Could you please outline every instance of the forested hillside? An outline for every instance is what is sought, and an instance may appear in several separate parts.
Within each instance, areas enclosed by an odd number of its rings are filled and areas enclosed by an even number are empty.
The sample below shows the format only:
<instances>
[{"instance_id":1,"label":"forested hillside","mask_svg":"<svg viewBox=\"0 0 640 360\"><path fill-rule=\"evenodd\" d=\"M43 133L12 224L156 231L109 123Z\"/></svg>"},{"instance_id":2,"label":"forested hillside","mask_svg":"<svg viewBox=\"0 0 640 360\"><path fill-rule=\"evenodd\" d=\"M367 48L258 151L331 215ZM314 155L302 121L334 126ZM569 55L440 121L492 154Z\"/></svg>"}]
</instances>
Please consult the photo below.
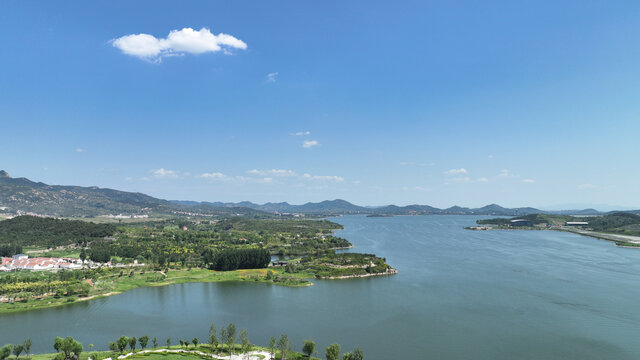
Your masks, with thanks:
<instances>
[{"instance_id":1,"label":"forested hillside","mask_svg":"<svg viewBox=\"0 0 640 360\"><path fill-rule=\"evenodd\" d=\"M29 245L37 245L51 247L73 244L82 244L113 235L116 231L116 226L111 224L97 224L90 222L75 220L70 220L29 216L20 216L8 220L0 221L0 244L13 244L22 246Z\"/></svg>"}]
</instances>

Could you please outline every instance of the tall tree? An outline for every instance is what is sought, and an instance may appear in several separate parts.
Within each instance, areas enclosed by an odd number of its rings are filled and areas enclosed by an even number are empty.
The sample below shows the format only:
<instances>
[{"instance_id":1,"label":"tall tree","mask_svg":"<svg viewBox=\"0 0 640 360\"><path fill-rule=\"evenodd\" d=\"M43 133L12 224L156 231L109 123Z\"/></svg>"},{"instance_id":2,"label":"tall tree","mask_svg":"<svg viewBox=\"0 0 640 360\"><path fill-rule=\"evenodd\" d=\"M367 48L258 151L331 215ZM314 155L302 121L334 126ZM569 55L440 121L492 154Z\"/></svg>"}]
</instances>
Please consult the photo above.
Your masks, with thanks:
<instances>
[{"instance_id":1,"label":"tall tree","mask_svg":"<svg viewBox=\"0 0 640 360\"><path fill-rule=\"evenodd\" d=\"M171 344L171 338L167 338L166 340L167 348L170 348Z\"/></svg>"},{"instance_id":2,"label":"tall tree","mask_svg":"<svg viewBox=\"0 0 640 360\"><path fill-rule=\"evenodd\" d=\"M303 344L302 352L307 355L308 359L311 359L311 356L314 354L316 345L311 339L308 339L304 341L304 346Z\"/></svg>"},{"instance_id":3,"label":"tall tree","mask_svg":"<svg viewBox=\"0 0 640 360\"><path fill-rule=\"evenodd\" d=\"M87 257L87 254L85 248L82 248L79 256L82 262L82 266L84 267L84 264Z\"/></svg>"},{"instance_id":4,"label":"tall tree","mask_svg":"<svg viewBox=\"0 0 640 360\"><path fill-rule=\"evenodd\" d=\"M24 351L28 358L29 356L30 358L30 354L32 345L32 341L30 338L26 340L25 341L23 345L24 347Z\"/></svg>"},{"instance_id":5,"label":"tall tree","mask_svg":"<svg viewBox=\"0 0 640 360\"><path fill-rule=\"evenodd\" d=\"M248 356L247 352L248 353L251 349L251 344L248 337L248 333L245 328L240 331L241 346L242 352L247 358Z\"/></svg>"},{"instance_id":6,"label":"tall tree","mask_svg":"<svg viewBox=\"0 0 640 360\"><path fill-rule=\"evenodd\" d=\"M137 345L137 340L135 336L130 338L129 339L129 345L133 353L135 353L136 343Z\"/></svg>"},{"instance_id":7,"label":"tall tree","mask_svg":"<svg viewBox=\"0 0 640 360\"><path fill-rule=\"evenodd\" d=\"M140 345L143 350L145 349L148 343L149 337L150 336L145 335L141 337L140 337L138 341Z\"/></svg>"},{"instance_id":8,"label":"tall tree","mask_svg":"<svg viewBox=\"0 0 640 360\"><path fill-rule=\"evenodd\" d=\"M270 354L272 358L275 357L275 353L276 341L277 341L275 337L271 337L269 341L269 344Z\"/></svg>"},{"instance_id":9,"label":"tall tree","mask_svg":"<svg viewBox=\"0 0 640 360\"><path fill-rule=\"evenodd\" d=\"M287 335L286 334L282 334L278 341L277 345L279 350L281 350L281 359L284 360L286 359L286 355L290 348L291 347L290 342Z\"/></svg>"},{"instance_id":10,"label":"tall tree","mask_svg":"<svg viewBox=\"0 0 640 360\"><path fill-rule=\"evenodd\" d=\"M222 345L223 343L222 347L224 347L224 344L227 344L229 338L227 328L223 327L220 331L220 339Z\"/></svg>"},{"instance_id":11,"label":"tall tree","mask_svg":"<svg viewBox=\"0 0 640 360\"><path fill-rule=\"evenodd\" d=\"M326 360L340 360L340 345L336 343L330 345L326 348L325 353Z\"/></svg>"},{"instance_id":12,"label":"tall tree","mask_svg":"<svg viewBox=\"0 0 640 360\"><path fill-rule=\"evenodd\" d=\"M54 347L57 351L62 353L63 360L78 360L79 357L83 350L82 344L71 337L67 337L63 339L59 337L57 337L54 343Z\"/></svg>"},{"instance_id":13,"label":"tall tree","mask_svg":"<svg viewBox=\"0 0 640 360\"><path fill-rule=\"evenodd\" d=\"M228 338L227 341L229 347L230 355L232 355L235 347L236 332L236 328L234 324L230 323L227 327Z\"/></svg>"},{"instance_id":14,"label":"tall tree","mask_svg":"<svg viewBox=\"0 0 640 360\"><path fill-rule=\"evenodd\" d=\"M122 337L118 338L116 342L118 350L119 350L121 354L125 352L124 351L129 343L129 338L125 336L120 336Z\"/></svg>"},{"instance_id":15,"label":"tall tree","mask_svg":"<svg viewBox=\"0 0 640 360\"><path fill-rule=\"evenodd\" d=\"M156 348L158 347L158 341L157 337L154 337L152 341L153 341L153 345L155 349Z\"/></svg>"},{"instance_id":16,"label":"tall tree","mask_svg":"<svg viewBox=\"0 0 640 360\"><path fill-rule=\"evenodd\" d=\"M217 330L214 322L212 320L209 331L209 343L211 347L211 351L213 355L218 345Z\"/></svg>"},{"instance_id":17,"label":"tall tree","mask_svg":"<svg viewBox=\"0 0 640 360\"><path fill-rule=\"evenodd\" d=\"M192 342L194 345L194 349L197 349L197 346L199 341L195 336L192 340Z\"/></svg>"},{"instance_id":18,"label":"tall tree","mask_svg":"<svg viewBox=\"0 0 640 360\"><path fill-rule=\"evenodd\" d=\"M21 344L15 344L17 345L13 345L13 349L12 347L13 353L16 357L18 360L20 353L21 355L24 350L24 346Z\"/></svg>"}]
</instances>

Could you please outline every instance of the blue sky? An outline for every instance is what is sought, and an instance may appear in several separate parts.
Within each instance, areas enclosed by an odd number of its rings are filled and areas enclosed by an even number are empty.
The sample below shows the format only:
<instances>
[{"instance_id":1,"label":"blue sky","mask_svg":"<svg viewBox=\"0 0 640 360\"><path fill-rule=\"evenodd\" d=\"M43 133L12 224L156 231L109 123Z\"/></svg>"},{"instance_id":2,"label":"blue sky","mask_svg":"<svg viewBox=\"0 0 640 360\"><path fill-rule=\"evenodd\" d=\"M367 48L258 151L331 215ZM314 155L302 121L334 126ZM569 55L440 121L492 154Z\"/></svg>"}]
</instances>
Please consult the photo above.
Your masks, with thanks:
<instances>
[{"instance_id":1,"label":"blue sky","mask_svg":"<svg viewBox=\"0 0 640 360\"><path fill-rule=\"evenodd\" d=\"M92 1L42 2L0 1L0 117L3 131L0 143L0 166L13 175L53 184L93 185L146 193L163 198L217 201L287 201L294 203L341 198L363 205L410 204L481 206L489 203L550 208L581 206L640 208L639 165L640 99L640 4L636 1L396 1L276 1Z\"/></svg>"}]
</instances>

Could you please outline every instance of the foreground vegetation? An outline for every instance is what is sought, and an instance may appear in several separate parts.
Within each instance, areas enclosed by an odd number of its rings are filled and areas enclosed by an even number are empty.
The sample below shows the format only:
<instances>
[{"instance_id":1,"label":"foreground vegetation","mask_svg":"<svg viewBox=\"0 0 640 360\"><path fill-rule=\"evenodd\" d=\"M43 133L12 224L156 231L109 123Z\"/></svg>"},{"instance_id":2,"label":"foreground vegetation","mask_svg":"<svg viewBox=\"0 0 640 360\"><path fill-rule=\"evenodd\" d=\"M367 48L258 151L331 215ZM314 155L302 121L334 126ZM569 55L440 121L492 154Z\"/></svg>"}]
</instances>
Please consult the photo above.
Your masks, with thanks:
<instances>
[{"instance_id":1,"label":"foreground vegetation","mask_svg":"<svg viewBox=\"0 0 640 360\"><path fill-rule=\"evenodd\" d=\"M57 336L52 345L56 352L52 354L42 354L31 356L32 339L27 339L21 344L6 344L0 348L0 360L14 359L19 360L22 353L24 359L43 360L92 360L117 359L120 355L128 358L152 360L181 360L218 359L235 355L250 358L291 360L298 359L319 359L312 356L317 354L315 342L310 339L304 340L300 352L293 351L293 345L286 334L282 334L279 338L271 337L267 348L253 345L249 339L248 332L244 329L237 332L235 324L231 323L217 331L216 325L212 321L206 341L201 341L197 338L189 339L165 339L151 338L147 335L136 337L121 336L108 344L109 351L93 351L94 344L90 344L88 353L83 345L72 337L62 338ZM325 350L325 360L340 360L341 346L335 343L328 346ZM358 346L354 351L342 354L342 360L363 360L363 351Z\"/></svg>"}]
</instances>

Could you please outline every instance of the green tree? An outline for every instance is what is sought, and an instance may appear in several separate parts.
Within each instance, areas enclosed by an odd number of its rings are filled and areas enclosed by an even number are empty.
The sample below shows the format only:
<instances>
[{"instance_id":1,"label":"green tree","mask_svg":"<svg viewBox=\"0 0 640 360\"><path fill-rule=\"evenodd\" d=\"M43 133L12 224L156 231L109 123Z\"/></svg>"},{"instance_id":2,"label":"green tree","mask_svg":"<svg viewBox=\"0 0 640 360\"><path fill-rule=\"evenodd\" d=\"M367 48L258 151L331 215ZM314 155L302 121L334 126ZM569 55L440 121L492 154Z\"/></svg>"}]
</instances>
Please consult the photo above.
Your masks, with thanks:
<instances>
[{"instance_id":1,"label":"green tree","mask_svg":"<svg viewBox=\"0 0 640 360\"><path fill-rule=\"evenodd\" d=\"M10 345L5 345L1 348L0 349L0 360L4 360L8 358L11 354L12 350L12 346Z\"/></svg>"},{"instance_id":2,"label":"green tree","mask_svg":"<svg viewBox=\"0 0 640 360\"><path fill-rule=\"evenodd\" d=\"M277 347L281 352L281 359L284 360L286 359L286 355L290 348L291 347L290 342L287 335L286 334L282 334L278 341Z\"/></svg>"},{"instance_id":3,"label":"green tree","mask_svg":"<svg viewBox=\"0 0 640 360\"><path fill-rule=\"evenodd\" d=\"M269 344L270 354L272 358L275 357L275 353L276 341L277 341L275 337L271 337L269 341Z\"/></svg>"},{"instance_id":4,"label":"green tree","mask_svg":"<svg viewBox=\"0 0 640 360\"><path fill-rule=\"evenodd\" d=\"M124 336L119 337L116 342L118 350L119 350L121 354L125 352L124 351L126 348L129 342L129 341L128 337Z\"/></svg>"},{"instance_id":5,"label":"green tree","mask_svg":"<svg viewBox=\"0 0 640 360\"><path fill-rule=\"evenodd\" d=\"M340 345L335 343L330 345L326 348L325 353L326 360L340 360Z\"/></svg>"},{"instance_id":6,"label":"green tree","mask_svg":"<svg viewBox=\"0 0 640 360\"><path fill-rule=\"evenodd\" d=\"M79 256L82 262L83 267L84 267L84 263L87 257L87 254L85 248L82 248Z\"/></svg>"},{"instance_id":7,"label":"green tree","mask_svg":"<svg viewBox=\"0 0 640 360\"><path fill-rule=\"evenodd\" d=\"M227 326L227 330L228 336L227 343L229 347L230 355L232 355L235 347L236 328L233 323L231 323Z\"/></svg>"},{"instance_id":8,"label":"green tree","mask_svg":"<svg viewBox=\"0 0 640 360\"><path fill-rule=\"evenodd\" d=\"M242 353L246 354L247 353L251 350L251 344L248 337L248 333L246 329L242 329L239 334L241 341L241 349Z\"/></svg>"},{"instance_id":9,"label":"green tree","mask_svg":"<svg viewBox=\"0 0 640 360\"><path fill-rule=\"evenodd\" d=\"M138 341L140 345L143 350L145 349L147 345L149 340L149 336L145 335L141 337L140 337Z\"/></svg>"},{"instance_id":10,"label":"green tree","mask_svg":"<svg viewBox=\"0 0 640 360\"><path fill-rule=\"evenodd\" d=\"M184 340L180 339L180 342L179 340L181 347L184 347L184 342L185 344Z\"/></svg>"},{"instance_id":11,"label":"green tree","mask_svg":"<svg viewBox=\"0 0 640 360\"><path fill-rule=\"evenodd\" d=\"M20 353L21 355L24 350L24 346L21 344L16 344L15 346L14 344L12 348L13 352L13 353L16 357L18 360Z\"/></svg>"},{"instance_id":12,"label":"green tree","mask_svg":"<svg viewBox=\"0 0 640 360\"><path fill-rule=\"evenodd\" d=\"M155 349L156 348L158 347L158 341L157 337L154 337L152 341L153 341L153 345Z\"/></svg>"},{"instance_id":13,"label":"green tree","mask_svg":"<svg viewBox=\"0 0 640 360\"><path fill-rule=\"evenodd\" d=\"M220 338L221 344L228 344L227 343L229 338L227 328L223 327L220 331ZM225 345L221 345L223 346Z\"/></svg>"},{"instance_id":14,"label":"green tree","mask_svg":"<svg viewBox=\"0 0 640 360\"><path fill-rule=\"evenodd\" d=\"M197 346L199 341L198 339L194 337L192 340L192 342L194 345L194 349L197 349Z\"/></svg>"},{"instance_id":15,"label":"green tree","mask_svg":"<svg viewBox=\"0 0 640 360\"><path fill-rule=\"evenodd\" d=\"M310 357L314 354L316 345L311 339L308 339L304 341L304 346L303 344L302 352L307 355L310 360L312 358Z\"/></svg>"},{"instance_id":16,"label":"green tree","mask_svg":"<svg viewBox=\"0 0 640 360\"><path fill-rule=\"evenodd\" d=\"M214 353L217 348L218 345L217 330L214 322L212 320L209 331L209 342L211 349L212 354Z\"/></svg>"},{"instance_id":17,"label":"green tree","mask_svg":"<svg viewBox=\"0 0 640 360\"><path fill-rule=\"evenodd\" d=\"M353 360L363 360L363 352L359 346L353 351Z\"/></svg>"},{"instance_id":18,"label":"green tree","mask_svg":"<svg viewBox=\"0 0 640 360\"><path fill-rule=\"evenodd\" d=\"M32 341L29 337L29 339L25 340L24 345L24 351L28 358L29 356L30 358L30 354L32 345Z\"/></svg>"},{"instance_id":19,"label":"green tree","mask_svg":"<svg viewBox=\"0 0 640 360\"><path fill-rule=\"evenodd\" d=\"M65 360L78 360L79 357L83 350L82 344L71 337L67 337L63 339L57 336L54 343L54 348L61 353L61 357Z\"/></svg>"},{"instance_id":20,"label":"green tree","mask_svg":"<svg viewBox=\"0 0 640 360\"><path fill-rule=\"evenodd\" d=\"M110 342L109 345L109 349L114 352L117 352L118 350L118 346L116 342Z\"/></svg>"},{"instance_id":21,"label":"green tree","mask_svg":"<svg viewBox=\"0 0 640 360\"><path fill-rule=\"evenodd\" d=\"M135 353L136 343L137 345L137 340L135 336L130 338L129 339L129 346L131 349L133 353Z\"/></svg>"},{"instance_id":22,"label":"green tree","mask_svg":"<svg viewBox=\"0 0 640 360\"><path fill-rule=\"evenodd\" d=\"M170 348L171 344L171 338L167 338L166 340L167 348Z\"/></svg>"}]
</instances>

